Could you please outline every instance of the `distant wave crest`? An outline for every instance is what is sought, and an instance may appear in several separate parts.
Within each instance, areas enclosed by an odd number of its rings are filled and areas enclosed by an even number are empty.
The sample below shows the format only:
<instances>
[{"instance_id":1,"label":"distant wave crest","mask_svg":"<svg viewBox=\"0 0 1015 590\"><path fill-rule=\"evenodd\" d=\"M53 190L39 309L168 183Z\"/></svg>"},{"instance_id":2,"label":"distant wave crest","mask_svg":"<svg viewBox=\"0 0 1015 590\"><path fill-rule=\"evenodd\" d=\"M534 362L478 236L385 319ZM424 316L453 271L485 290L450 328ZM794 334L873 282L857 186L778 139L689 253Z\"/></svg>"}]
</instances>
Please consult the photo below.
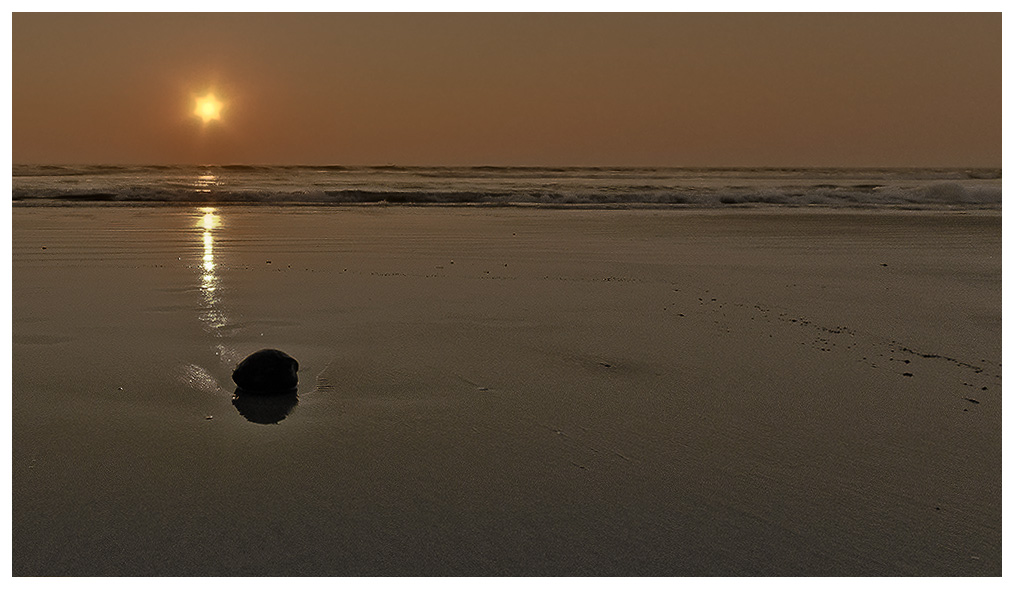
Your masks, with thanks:
<instances>
[{"instance_id":1,"label":"distant wave crest","mask_svg":"<svg viewBox=\"0 0 1015 590\"><path fill-rule=\"evenodd\" d=\"M205 204L342 205L365 204L420 205L650 206L718 207L759 205L784 206L817 205L851 207L1001 207L1001 175L998 169L818 169L568 168L446 168L233 165L211 167L179 166L14 166L12 197L15 204L147 204L168 205Z\"/></svg>"}]
</instances>

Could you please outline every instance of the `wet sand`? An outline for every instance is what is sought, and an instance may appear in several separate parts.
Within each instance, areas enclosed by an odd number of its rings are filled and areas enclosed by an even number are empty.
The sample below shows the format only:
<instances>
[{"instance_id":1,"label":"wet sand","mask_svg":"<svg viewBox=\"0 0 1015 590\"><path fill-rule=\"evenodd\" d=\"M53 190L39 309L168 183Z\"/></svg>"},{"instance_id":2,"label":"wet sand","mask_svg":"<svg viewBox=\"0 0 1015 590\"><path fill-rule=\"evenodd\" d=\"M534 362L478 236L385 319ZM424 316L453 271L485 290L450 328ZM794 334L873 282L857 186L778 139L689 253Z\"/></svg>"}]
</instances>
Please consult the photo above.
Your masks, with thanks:
<instances>
[{"instance_id":1,"label":"wet sand","mask_svg":"<svg viewBox=\"0 0 1015 590\"><path fill-rule=\"evenodd\" d=\"M514 208L220 208L13 208L13 575L1001 575L1001 219L1000 212L773 210L691 211L593 211ZM244 355L264 347L280 348L300 360L299 399L266 406L233 404L230 371Z\"/></svg>"}]
</instances>

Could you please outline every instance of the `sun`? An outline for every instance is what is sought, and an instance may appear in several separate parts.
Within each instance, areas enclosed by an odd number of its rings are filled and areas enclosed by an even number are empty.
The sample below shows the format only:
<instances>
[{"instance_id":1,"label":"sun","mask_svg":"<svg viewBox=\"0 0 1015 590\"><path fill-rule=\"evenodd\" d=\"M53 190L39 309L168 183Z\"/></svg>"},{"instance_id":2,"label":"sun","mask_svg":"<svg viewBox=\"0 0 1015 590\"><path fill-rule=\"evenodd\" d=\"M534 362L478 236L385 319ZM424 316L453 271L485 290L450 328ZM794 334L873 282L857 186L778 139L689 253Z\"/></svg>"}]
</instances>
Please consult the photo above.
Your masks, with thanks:
<instances>
[{"instance_id":1,"label":"sun","mask_svg":"<svg viewBox=\"0 0 1015 590\"><path fill-rule=\"evenodd\" d=\"M194 113L197 117L201 118L202 122L206 124L210 121L215 120L219 120L221 116L221 111L223 106L222 102L217 99L213 93L208 93L206 96L195 98L195 106Z\"/></svg>"}]
</instances>

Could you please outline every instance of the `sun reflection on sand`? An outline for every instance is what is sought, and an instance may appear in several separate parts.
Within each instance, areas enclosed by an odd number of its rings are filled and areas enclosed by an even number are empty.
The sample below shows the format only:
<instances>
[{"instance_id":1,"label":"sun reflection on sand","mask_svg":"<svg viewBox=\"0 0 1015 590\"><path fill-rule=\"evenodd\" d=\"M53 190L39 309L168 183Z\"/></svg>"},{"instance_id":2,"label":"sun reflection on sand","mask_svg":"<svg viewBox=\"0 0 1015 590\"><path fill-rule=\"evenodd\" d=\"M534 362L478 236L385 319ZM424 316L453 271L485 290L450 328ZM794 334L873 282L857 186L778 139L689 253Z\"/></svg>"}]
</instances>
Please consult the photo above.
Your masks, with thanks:
<instances>
[{"instance_id":1,"label":"sun reflection on sand","mask_svg":"<svg viewBox=\"0 0 1015 590\"><path fill-rule=\"evenodd\" d=\"M203 207L198 210L201 215L196 225L203 229L202 235L203 249L202 263L200 267L202 271L200 289L203 300L203 307L200 318L210 330L216 332L225 326L226 319L221 310L216 292L219 280L216 270L214 251L214 231L222 227L221 216L217 215L215 208Z\"/></svg>"},{"instance_id":2,"label":"sun reflection on sand","mask_svg":"<svg viewBox=\"0 0 1015 590\"><path fill-rule=\"evenodd\" d=\"M222 310L219 289L220 278L216 261L215 245L216 235L224 229L223 219L214 207L199 207L194 214L194 227L201 236L201 262L196 267L200 274L199 287L202 299L198 316L206 331L216 338L215 352L224 368L237 364L237 351L222 339L223 335L228 336L235 327L227 328L229 322ZM273 395L243 394L238 388L234 391L233 406L249 422L260 424L276 424L285 419L299 403L295 389L283 395ZM217 391L222 390L208 371L195 364L184 368L184 377L189 383L202 385L206 390L213 388Z\"/></svg>"}]
</instances>

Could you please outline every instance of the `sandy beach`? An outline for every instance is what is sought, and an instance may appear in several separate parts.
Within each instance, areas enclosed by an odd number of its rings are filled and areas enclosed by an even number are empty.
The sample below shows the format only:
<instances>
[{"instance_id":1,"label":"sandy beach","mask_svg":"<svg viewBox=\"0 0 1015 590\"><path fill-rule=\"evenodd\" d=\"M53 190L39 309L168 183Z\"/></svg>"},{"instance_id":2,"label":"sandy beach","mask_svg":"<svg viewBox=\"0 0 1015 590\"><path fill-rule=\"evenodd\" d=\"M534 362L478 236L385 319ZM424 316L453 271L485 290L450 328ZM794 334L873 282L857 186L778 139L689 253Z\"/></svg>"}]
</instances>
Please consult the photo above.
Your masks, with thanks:
<instances>
[{"instance_id":1,"label":"sandy beach","mask_svg":"<svg viewBox=\"0 0 1015 590\"><path fill-rule=\"evenodd\" d=\"M587 210L510 207L71 207L13 208L13 573L17 576L110 575L331 575L996 576L1001 574L1001 211L832 210L814 208ZM266 347L282 349L300 361L298 403L234 405L231 369L247 354Z\"/></svg>"}]
</instances>

